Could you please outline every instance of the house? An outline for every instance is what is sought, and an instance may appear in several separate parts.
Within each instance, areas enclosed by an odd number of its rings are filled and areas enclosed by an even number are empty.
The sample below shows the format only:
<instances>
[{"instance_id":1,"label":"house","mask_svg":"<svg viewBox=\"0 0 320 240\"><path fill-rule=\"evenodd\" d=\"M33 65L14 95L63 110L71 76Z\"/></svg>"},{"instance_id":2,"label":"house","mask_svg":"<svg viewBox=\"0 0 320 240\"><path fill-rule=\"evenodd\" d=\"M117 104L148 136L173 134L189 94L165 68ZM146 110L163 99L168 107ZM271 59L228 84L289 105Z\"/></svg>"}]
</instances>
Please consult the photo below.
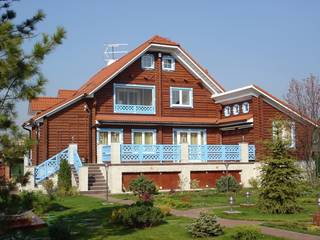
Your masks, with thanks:
<instances>
[{"instance_id":1,"label":"house","mask_svg":"<svg viewBox=\"0 0 320 240\"><path fill-rule=\"evenodd\" d=\"M107 185L112 193L119 193L127 190L130 181L142 173L154 181L161 190L178 189L189 190L191 182L197 181L200 188L213 188L218 178L225 174L231 174L246 186L250 178L258 176L259 163L265 152L263 141L272 139L274 130L274 122L284 118L289 124L282 131L282 136L290 142L292 154L301 159L303 155L302 144L310 128L318 126L313 122L300 114L287 104L255 85L227 91L177 43L159 36L154 36L116 61L100 70L77 90L59 90L57 97L39 97L30 101L29 112L34 116L23 125L36 142L26 164L26 169L34 172L35 179L34 186L39 185L45 179L54 175L59 168L59 161L63 158L67 159L73 167L74 184L82 191L104 191Z\"/></svg>"}]
</instances>

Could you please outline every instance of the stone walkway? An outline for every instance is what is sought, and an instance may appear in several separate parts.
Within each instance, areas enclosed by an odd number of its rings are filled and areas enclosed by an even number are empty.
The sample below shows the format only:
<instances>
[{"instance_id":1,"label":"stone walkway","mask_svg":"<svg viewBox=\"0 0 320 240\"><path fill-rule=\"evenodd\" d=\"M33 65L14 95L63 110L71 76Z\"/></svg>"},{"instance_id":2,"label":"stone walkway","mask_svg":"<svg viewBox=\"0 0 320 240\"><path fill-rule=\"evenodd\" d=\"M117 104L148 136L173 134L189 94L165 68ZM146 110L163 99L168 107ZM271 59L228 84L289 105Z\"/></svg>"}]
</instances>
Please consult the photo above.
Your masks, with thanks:
<instances>
[{"instance_id":1,"label":"stone walkway","mask_svg":"<svg viewBox=\"0 0 320 240\"><path fill-rule=\"evenodd\" d=\"M218 222L223 226L228 227L233 227L243 225L256 225L260 227L262 233L265 234L288 239L297 240L320 240L320 236L311 235L279 229L269 227L259 226L263 222L259 221L236 220L235 220L218 218ZM197 208L199 209L180 210L172 209L171 212L173 215L177 216L193 218L197 218L200 214L200 212L206 212L211 210L214 208ZM113 197L109 197L109 202L117 203L127 205L134 203L132 200L128 200L118 199ZM97 194L91 194L86 196L88 196L100 198L105 200L105 195Z\"/></svg>"}]
</instances>

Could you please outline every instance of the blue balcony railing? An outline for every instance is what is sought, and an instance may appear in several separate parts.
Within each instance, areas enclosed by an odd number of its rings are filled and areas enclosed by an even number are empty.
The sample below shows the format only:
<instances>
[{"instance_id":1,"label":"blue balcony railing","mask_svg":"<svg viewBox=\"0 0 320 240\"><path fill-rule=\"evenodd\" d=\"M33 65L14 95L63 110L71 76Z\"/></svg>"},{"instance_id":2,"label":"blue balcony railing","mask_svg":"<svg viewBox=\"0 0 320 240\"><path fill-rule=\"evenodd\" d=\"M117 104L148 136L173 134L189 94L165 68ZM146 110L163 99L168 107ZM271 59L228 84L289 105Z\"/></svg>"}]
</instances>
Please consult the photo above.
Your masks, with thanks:
<instances>
[{"instance_id":1,"label":"blue balcony railing","mask_svg":"<svg viewBox=\"0 0 320 240\"><path fill-rule=\"evenodd\" d=\"M115 104L114 107L114 112L117 113L124 113L141 114L155 114L155 106L153 105L133 105L119 104Z\"/></svg>"},{"instance_id":2,"label":"blue balcony railing","mask_svg":"<svg viewBox=\"0 0 320 240\"><path fill-rule=\"evenodd\" d=\"M255 145L249 145L248 148L248 156L249 160L255 160L255 159L256 155L255 157L256 148L255 150Z\"/></svg>"},{"instance_id":3,"label":"blue balcony railing","mask_svg":"<svg viewBox=\"0 0 320 240\"><path fill-rule=\"evenodd\" d=\"M176 162L180 161L181 157L181 146L179 145L167 145L163 144L151 145L124 144L122 144L120 148L120 155L121 161L137 161L141 162L152 161L161 161L159 162L168 161Z\"/></svg>"},{"instance_id":4,"label":"blue balcony railing","mask_svg":"<svg viewBox=\"0 0 320 240\"><path fill-rule=\"evenodd\" d=\"M202 162L218 160L221 161L225 160L228 161L240 161L240 146L238 145L189 145L189 160L195 162L200 161Z\"/></svg>"}]
</instances>

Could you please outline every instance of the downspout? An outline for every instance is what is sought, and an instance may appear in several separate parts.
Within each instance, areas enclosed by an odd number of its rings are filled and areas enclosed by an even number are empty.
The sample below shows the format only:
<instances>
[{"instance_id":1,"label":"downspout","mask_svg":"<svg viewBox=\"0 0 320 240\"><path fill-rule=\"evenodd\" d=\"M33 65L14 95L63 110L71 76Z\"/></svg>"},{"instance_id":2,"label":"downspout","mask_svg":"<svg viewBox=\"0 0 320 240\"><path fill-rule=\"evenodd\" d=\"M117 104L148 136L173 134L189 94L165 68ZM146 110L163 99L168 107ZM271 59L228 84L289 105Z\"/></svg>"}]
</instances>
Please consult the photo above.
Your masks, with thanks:
<instances>
[{"instance_id":1,"label":"downspout","mask_svg":"<svg viewBox=\"0 0 320 240\"><path fill-rule=\"evenodd\" d=\"M25 123L23 123L22 126L23 129L29 132L29 139L31 139L32 135L31 134L31 130L27 128ZM28 152L27 156L29 161L28 162L29 165L29 162L31 159L30 160L32 148L28 150ZM32 160L31 163L32 165Z\"/></svg>"}]
</instances>

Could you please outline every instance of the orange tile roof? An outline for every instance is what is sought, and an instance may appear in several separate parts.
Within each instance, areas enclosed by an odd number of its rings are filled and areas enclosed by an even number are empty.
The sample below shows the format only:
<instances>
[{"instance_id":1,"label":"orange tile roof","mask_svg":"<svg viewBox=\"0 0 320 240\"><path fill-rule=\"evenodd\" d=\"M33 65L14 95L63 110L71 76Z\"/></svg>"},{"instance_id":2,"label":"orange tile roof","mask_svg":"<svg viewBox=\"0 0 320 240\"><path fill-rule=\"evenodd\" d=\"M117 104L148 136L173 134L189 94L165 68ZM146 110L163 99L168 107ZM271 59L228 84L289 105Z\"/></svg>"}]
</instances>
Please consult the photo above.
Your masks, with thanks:
<instances>
[{"instance_id":1,"label":"orange tile roof","mask_svg":"<svg viewBox=\"0 0 320 240\"><path fill-rule=\"evenodd\" d=\"M214 125L217 123L218 119L214 118L201 118L179 117L169 117L147 116L143 115L139 116L135 115L130 115L130 117L127 116L129 115L111 115L100 114L96 115L96 120L100 121L111 122L121 122L148 123L161 123L161 124L165 123L186 124L203 124Z\"/></svg>"},{"instance_id":2,"label":"orange tile roof","mask_svg":"<svg viewBox=\"0 0 320 240\"><path fill-rule=\"evenodd\" d=\"M78 90L71 90L63 89L59 89L58 92L58 96L56 97L60 98L64 98L65 99L73 96L77 91Z\"/></svg>"},{"instance_id":3,"label":"orange tile roof","mask_svg":"<svg viewBox=\"0 0 320 240\"><path fill-rule=\"evenodd\" d=\"M223 118L223 119L218 120L218 123L221 124L237 122L245 122L253 117L253 115L251 114L244 114L236 116L235 116Z\"/></svg>"},{"instance_id":4,"label":"orange tile roof","mask_svg":"<svg viewBox=\"0 0 320 240\"><path fill-rule=\"evenodd\" d=\"M66 99L58 104L47 109L39 114L35 115L32 119L34 120L39 118L54 110L58 107L68 103L77 99L85 95L89 94L102 84L103 84L105 80L109 78L120 70L128 63L132 60L143 51L151 44L159 44L175 46L180 46L179 44L161 36L155 35L150 39L145 42L113 63L103 68L89 79L85 84L81 86L78 91L71 96L71 97ZM220 86L213 78L212 79L215 83ZM208 72L202 68L206 73ZM199 67L201 66L196 63Z\"/></svg>"},{"instance_id":5,"label":"orange tile roof","mask_svg":"<svg viewBox=\"0 0 320 240\"><path fill-rule=\"evenodd\" d=\"M64 99L65 98L47 97L37 97L39 98L32 99L29 103L29 112L40 112L45 110L63 101Z\"/></svg>"}]
</instances>

